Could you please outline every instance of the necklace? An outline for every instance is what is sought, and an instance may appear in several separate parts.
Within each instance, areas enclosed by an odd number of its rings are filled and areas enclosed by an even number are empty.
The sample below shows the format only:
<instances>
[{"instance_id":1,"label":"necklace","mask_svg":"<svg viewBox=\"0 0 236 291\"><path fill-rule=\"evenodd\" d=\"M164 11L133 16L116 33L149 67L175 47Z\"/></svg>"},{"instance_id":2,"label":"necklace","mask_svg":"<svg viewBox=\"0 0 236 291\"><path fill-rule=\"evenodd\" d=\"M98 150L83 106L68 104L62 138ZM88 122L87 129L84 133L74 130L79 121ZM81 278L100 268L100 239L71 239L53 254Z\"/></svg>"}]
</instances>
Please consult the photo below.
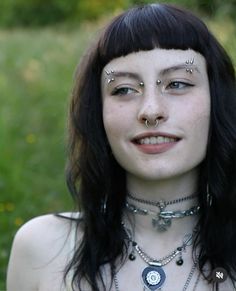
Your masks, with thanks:
<instances>
[{"instance_id":1,"label":"necklace","mask_svg":"<svg viewBox=\"0 0 236 291\"><path fill-rule=\"evenodd\" d=\"M188 288L192 278L197 266L197 260L193 265L191 269L189 274L188 275L187 279L183 287L182 291L186 291ZM114 276L114 281L115 291L120 291L119 286L117 275L117 273L115 273ZM200 279L200 272L197 278L192 291L195 291ZM159 290L161 291L161 288L155 289L147 289L144 285L144 290L151 290L156 291L154 290Z\"/></svg>"},{"instance_id":2,"label":"necklace","mask_svg":"<svg viewBox=\"0 0 236 291\"><path fill-rule=\"evenodd\" d=\"M129 193L128 192L127 197L137 202L149 205L155 206L159 208L159 212L151 211L149 211L145 209L139 208L134 205L127 202L126 201L126 205L127 209L134 213L145 215L151 215L153 216L152 221L152 225L160 232L166 231L171 225L171 220L174 218L180 218L196 214L199 212L200 208L199 206L195 206L187 210L183 211L164 211L167 205L170 205L175 204L195 198L197 196L195 193L191 195L176 199L169 201L159 200L161 201L151 201L135 197Z\"/></svg>"},{"instance_id":3,"label":"necklace","mask_svg":"<svg viewBox=\"0 0 236 291\"><path fill-rule=\"evenodd\" d=\"M145 215L151 215L152 217L152 225L159 231L163 231L167 230L167 228L171 226L172 219L175 218L181 218L198 214L200 209L200 206L194 206L187 210L179 211L164 211L162 210L163 208L158 212L153 211L141 208L127 202L126 203L126 208L131 212L136 214Z\"/></svg>"},{"instance_id":4,"label":"necklace","mask_svg":"<svg viewBox=\"0 0 236 291\"><path fill-rule=\"evenodd\" d=\"M182 245L178 247L168 255L160 259L156 259L151 257L145 252L142 249L136 242L132 241L132 245L143 261L147 263L148 265L142 272L142 278L143 284L147 291L148 290L156 290L161 288L161 287L164 283L166 279L166 275L162 267L166 265L170 262L179 254L180 254L180 259L176 262L180 267L183 263L182 254L183 249L185 252L186 246L192 245L192 240L194 232L193 233L185 236L184 240Z\"/></svg>"},{"instance_id":5,"label":"necklace","mask_svg":"<svg viewBox=\"0 0 236 291\"><path fill-rule=\"evenodd\" d=\"M164 206L175 204L192 199L197 197L196 193L194 193L191 195L190 195L180 198L169 201L159 200L161 201L153 201L147 200L140 198L138 198L129 193L128 192L127 197L128 197L133 200L137 202L138 202L149 205L157 206L160 207L164 202Z\"/></svg>"},{"instance_id":6,"label":"necklace","mask_svg":"<svg viewBox=\"0 0 236 291\"><path fill-rule=\"evenodd\" d=\"M127 236L128 241L132 244L133 249L129 257L130 261L135 259L134 251L136 251L143 261L149 265L143 269L142 274L142 279L144 287L144 290L148 290L152 291L160 289L164 283L166 279L166 275L162 267L166 265L170 262L180 253L180 259L175 263L179 266L183 265L182 251L185 251L187 246L189 246L192 244L192 240L194 235L197 230L196 226L192 233L184 236L182 245L177 247L176 249L169 254L159 259L153 258L146 253L132 238L132 234L130 229L126 227L123 222L123 226Z\"/></svg>"}]
</instances>

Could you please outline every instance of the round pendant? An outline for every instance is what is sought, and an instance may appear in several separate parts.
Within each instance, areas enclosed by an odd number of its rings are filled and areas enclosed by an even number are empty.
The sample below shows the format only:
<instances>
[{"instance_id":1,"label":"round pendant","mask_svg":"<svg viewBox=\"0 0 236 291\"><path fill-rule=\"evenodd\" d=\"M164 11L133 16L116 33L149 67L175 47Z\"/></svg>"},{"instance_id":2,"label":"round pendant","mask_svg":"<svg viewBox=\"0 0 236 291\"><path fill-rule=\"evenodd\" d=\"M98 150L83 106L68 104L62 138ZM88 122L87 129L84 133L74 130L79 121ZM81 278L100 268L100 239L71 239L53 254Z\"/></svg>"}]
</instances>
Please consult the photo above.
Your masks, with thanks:
<instances>
[{"instance_id":1,"label":"round pendant","mask_svg":"<svg viewBox=\"0 0 236 291\"><path fill-rule=\"evenodd\" d=\"M163 285L166 278L166 277L165 273L161 267L151 266L149 266L145 268L142 273L142 277L144 285L148 290L154 291L158 289Z\"/></svg>"}]
</instances>

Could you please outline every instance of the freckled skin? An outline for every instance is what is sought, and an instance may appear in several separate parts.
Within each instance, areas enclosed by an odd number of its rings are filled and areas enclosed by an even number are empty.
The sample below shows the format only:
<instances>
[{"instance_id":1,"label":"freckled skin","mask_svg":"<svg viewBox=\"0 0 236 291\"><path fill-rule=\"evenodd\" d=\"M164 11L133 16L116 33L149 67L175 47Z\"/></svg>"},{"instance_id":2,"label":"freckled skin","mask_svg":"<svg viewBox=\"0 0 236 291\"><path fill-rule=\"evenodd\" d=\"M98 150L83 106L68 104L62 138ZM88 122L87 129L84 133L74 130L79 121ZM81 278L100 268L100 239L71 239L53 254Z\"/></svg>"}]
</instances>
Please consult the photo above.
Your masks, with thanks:
<instances>
[{"instance_id":1,"label":"freckled skin","mask_svg":"<svg viewBox=\"0 0 236 291\"><path fill-rule=\"evenodd\" d=\"M204 57L198 53L192 50L167 50L158 48L150 51L143 51L115 59L106 65L105 69L111 69L115 71L130 72L137 73L142 80L134 80L128 77L115 77L115 81L108 85L104 71L102 77L103 119L106 133L115 158L126 171L128 177L135 176L143 179L154 180L169 179L177 175L182 175L195 169L205 157L209 126L210 106L210 97L208 79ZM181 141L174 147L164 153L154 155L150 155L140 152L137 148L131 141L136 135L150 131L151 130L164 132L176 135L181 137ZM164 69L181 64L186 64L186 61L194 58L195 69L191 73L185 68L162 75ZM157 116L162 118L160 125L156 128L152 127L147 129L142 119L144 116L151 120ZM182 89L176 89L172 90L168 86L170 82L175 80L192 83L193 86ZM112 90L116 87L128 86L133 89L127 95L112 95ZM159 79L163 82L157 87L156 82ZM138 86L140 81L144 81L144 86Z\"/></svg>"}]
</instances>

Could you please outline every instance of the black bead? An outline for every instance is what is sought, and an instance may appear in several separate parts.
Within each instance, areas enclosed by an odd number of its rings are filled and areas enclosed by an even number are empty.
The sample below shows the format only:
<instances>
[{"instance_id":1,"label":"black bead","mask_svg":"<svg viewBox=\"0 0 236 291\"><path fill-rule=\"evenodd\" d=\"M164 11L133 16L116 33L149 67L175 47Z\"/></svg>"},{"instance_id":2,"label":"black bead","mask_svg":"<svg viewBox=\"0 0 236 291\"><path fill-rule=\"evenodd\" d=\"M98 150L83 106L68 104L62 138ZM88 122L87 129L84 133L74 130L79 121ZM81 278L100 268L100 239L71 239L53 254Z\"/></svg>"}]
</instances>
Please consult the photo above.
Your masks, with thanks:
<instances>
[{"instance_id":1,"label":"black bead","mask_svg":"<svg viewBox=\"0 0 236 291\"><path fill-rule=\"evenodd\" d=\"M130 254L129 255L129 260L134 261L136 258L136 256L132 253Z\"/></svg>"},{"instance_id":2,"label":"black bead","mask_svg":"<svg viewBox=\"0 0 236 291\"><path fill-rule=\"evenodd\" d=\"M176 261L176 264L179 266L183 265L183 261L184 262L182 258L180 258L180 259Z\"/></svg>"},{"instance_id":3,"label":"black bead","mask_svg":"<svg viewBox=\"0 0 236 291\"><path fill-rule=\"evenodd\" d=\"M177 249L178 251L182 251L182 247L178 247Z\"/></svg>"}]
</instances>

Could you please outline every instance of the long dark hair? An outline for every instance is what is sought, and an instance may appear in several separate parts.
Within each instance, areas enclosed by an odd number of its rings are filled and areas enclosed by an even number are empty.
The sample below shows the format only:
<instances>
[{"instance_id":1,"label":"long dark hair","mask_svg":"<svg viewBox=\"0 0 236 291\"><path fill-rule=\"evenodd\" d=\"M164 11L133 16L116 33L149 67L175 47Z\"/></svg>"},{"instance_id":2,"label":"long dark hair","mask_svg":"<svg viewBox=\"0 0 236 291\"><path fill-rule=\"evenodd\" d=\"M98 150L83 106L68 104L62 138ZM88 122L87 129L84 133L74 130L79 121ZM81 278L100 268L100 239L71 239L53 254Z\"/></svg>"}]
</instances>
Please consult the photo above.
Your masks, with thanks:
<instances>
[{"instance_id":1,"label":"long dark hair","mask_svg":"<svg viewBox=\"0 0 236 291\"><path fill-rule=\"evenodd\" d=\"M73 286L81 291L82 280L86 280L94 291L105 289L105 284L102 277L101 267L108 263L112 280L118 260L120 266L127 254L127 247L125 241L125 236L121 221L126 197L126 184L125 171L121 168L112 155L103 125L100 80L103 67L114 58L126 55L133 52L151 50L155 48L193 50L203 55L206 58L211 97L211 115L208 145L206 159L202 162L198 186L199 200L201 208L199 223L199 231L194 243L194 251L198 247L199 268L203 275L211 282L210 274L205 274L202 270L207 261L213 269L220 266L226 269L231 279L235 280L234 273L236 269L236 178L236 100L235 73L232 63L224 50L207 28L204 23L190 12L167 4L150 4L133 8L116 17L105 29L97 42L88 51L78 68L76 76L70 110L69 125L70 132L69 143L69 155L67 175L68 186L83 216L82 221L78 220L83 228L83 238L79 244L72 260L66 270L66 275L72 268L74 273ZM212 199L212 206L207 201L207 186Z\"/></svg>"}]
</instances>

